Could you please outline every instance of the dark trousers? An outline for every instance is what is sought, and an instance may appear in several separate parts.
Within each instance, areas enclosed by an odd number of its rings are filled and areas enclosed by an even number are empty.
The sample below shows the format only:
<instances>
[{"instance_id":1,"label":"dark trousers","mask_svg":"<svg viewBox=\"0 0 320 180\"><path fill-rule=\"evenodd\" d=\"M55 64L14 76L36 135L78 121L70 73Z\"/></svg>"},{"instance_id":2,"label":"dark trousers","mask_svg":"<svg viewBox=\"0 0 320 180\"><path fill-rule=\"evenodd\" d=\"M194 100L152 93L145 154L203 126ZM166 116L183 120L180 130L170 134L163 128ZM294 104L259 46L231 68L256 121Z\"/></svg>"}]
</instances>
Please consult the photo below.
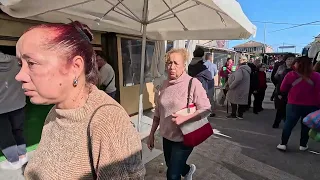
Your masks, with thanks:
<instances>
[{"instance_id":1,"label":"dark trousers","mask_svg":"<svg viewBox=\"0 0 320 180\"><path fill-rule=\"evenodd\" d=\"M302 119L308 115L310 113L315 111L319 109L318 107L314 106L305 106L301 105L287 104L286 107L286 119L284 128L282 134L282 145L287 145L289 139L292 131L295 126L300 119L301 123L301 131L300 146L306 147L308 142L309 137L308 133L310 129L305 125L302 123Z\"/></svg>"},{"instance_id":2,"label":"dark trousers","mask_svg":"<svg viewBox=\"0 0 320 180\"><path fill-rule=\"evenodd\" d=\"M167 180L181 180L181 176L185 176L190 170L190 166L186 164L186 162L193 149L193 147L188 147L183 144L183 142L174 142L167 139L163 138L163 148L165 160L166 164L168 168L167 173Z\"/></svg>"},{"instance_id":3,"label":"dark trousers","mask_svg":"<svg viewBox=\"0 0 320 180\"><path fill-rule=\"evenodd\" d=\"M246 108L248 111L250 109L252 101L252 97L253 91L251 90L249 91L248 100L248 104Z\"/></svg>"},{"instance_id":4,"label":"dark trousers","mask_svg":"<svg viewBox=\"0 0 320 180\"><path fill-rule=\"evenodd\" d=\"M243 114L247 106L248 105L239 105L231 103L232 112L231 114L232 116L236 116L238 115L239 117L243 117Z\"/></svg>"},{"instance_id":5,"label":"dark trousers","mask_svg":"<svg viewBox=\"0 0 320 180\"><path fill-rule=\"evenodd\" d=\"M276 115L273 126L278 127L280 124L282 119L283 120L285 121L286 115L286 110L287 100L283 100L276 97L275 96L275 101L277 104L276 109L277 107Z\"/></svg>"},{"instance_id":6,"label":"dark trousers","mask_svg":"<svg viewBox=\"0 0 320 180\"><path fill-rule=\"evenodd\" d=\"M273 100L275 98L276 92L276 86L272 94L271 99Z\"/></svg>"},{"instance_id":7,"label":"dark trousers","mask_svg":"<svg viewBox=\"0 0 320 180\"><path fill-rule=\"evenodd\" d=\"M23 136L23 132L25 116L25 109L23 108L11 112L0 114L0 148L5 156L9 162L15 162L19 161L19 156L21 155L25 155L26 153L26 145L25 140Z\"/></svg>"},{"instance_id":8,"label":"dark trousers","mask_svg":"<svg viewBox=\"0 0 320 180\"><path fill-rule=\"evenodd\" d=\"M262 110L262 108L263 110L262 105L265 95L265 91L267 90L263 89L259 89L257 92L257 93L252 94L254 95L254 103L253 112L258 112Z\"/></svg>"}]
</instances>

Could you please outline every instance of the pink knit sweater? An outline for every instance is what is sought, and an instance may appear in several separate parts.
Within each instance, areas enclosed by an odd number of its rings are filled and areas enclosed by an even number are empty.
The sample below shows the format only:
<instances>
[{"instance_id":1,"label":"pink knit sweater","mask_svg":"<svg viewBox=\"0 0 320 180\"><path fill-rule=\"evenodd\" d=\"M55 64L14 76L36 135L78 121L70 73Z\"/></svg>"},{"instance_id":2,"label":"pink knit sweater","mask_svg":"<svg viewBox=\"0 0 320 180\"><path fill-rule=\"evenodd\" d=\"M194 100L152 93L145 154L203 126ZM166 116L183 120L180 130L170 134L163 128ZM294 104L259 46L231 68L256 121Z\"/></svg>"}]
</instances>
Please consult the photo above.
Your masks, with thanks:
<instances>
[{"instance_id":1,"label":"pink knit sweater","mask_svg":"<svg viewBox=\"0 0 320 180\"><path fill-rule=\"evenodd\" d=\"M172 115L178 111L186 107L187 103L188 85L191 77L185 73L175 80L168 80L164 81L162 86L160 90L160 96L159 96L154 116L160 118L160 129L159 129L161 136L169 140L176 142L183 142L183 135L180 129L172 120ZM196 104L197 110L206 111L210 112L211 106L208 98L206 92L199 81L195 77L192 82L190 99L191 98L190 102Z\"/></svg>"},{"instance_id":2,"label":"pink knit sweater","mask_svg":"<svg viewBox=\"0 0 320 180\"><path fill-rule=\"evenodd\" d=\"M307 81L303 80L293 87L292 88L292 83L297 79L299 78L298 74L292 71L285 76L285 77L281 85L280 91L284 92L288 92L288 103L291 104L299 105L312 106L319 106L320 104L319 99L320 101L320 74L316 72L314 72L310 75L310 79L313 81L314 85L310 85Z\"/></svg>"}]
</instances>

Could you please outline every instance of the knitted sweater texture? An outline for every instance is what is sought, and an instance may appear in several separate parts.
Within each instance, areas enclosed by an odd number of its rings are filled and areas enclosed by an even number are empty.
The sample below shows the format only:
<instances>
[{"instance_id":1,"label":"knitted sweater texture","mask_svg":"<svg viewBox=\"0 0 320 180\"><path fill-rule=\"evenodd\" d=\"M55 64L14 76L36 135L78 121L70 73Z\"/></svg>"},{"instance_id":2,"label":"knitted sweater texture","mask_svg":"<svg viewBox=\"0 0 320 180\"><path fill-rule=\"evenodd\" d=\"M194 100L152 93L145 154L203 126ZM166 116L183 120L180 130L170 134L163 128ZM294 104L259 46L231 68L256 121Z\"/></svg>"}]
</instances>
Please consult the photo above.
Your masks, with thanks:
<instances>
[{"instance_id":1,"label":"knitted sweater texture","mask_svg":"<svg viewBox=\"0 0 320 180\"><path fill-rule=\"evenodd\" d=\"M90 129L92 142L94 164L98 179L115 180L137 180L144 179L145 169L141 157L141 143L139 135L130 122L130 118L121 106L104 92L99 90L93 85L85 106L75 109L57 109L55 105L47 116L43 129L41 139L39 145L32 158L27 165L24 173L26 180L61 180L92 179L89 157L87 131L89 121L92 117Z\"/></svg>"}]
</instances>

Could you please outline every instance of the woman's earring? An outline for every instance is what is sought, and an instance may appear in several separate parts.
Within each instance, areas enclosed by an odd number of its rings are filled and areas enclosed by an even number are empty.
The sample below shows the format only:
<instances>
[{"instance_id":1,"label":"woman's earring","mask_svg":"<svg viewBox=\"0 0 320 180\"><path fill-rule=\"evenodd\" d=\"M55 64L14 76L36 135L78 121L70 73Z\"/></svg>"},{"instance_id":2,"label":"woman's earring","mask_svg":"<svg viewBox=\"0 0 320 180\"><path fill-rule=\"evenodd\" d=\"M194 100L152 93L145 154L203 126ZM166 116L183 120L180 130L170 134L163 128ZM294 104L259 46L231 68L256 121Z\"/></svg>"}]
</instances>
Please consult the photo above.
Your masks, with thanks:
<instances>
[{"instance_id":1,"label":"woman's earring","mask_svg":"<svg viewBox=\"0 0 320 180\"><path fill-rule=\"evenodd\" d=\"M78 84L78 78L75 78L73 81L73 87L76 87Z\"/></svg>"}]
</instances>

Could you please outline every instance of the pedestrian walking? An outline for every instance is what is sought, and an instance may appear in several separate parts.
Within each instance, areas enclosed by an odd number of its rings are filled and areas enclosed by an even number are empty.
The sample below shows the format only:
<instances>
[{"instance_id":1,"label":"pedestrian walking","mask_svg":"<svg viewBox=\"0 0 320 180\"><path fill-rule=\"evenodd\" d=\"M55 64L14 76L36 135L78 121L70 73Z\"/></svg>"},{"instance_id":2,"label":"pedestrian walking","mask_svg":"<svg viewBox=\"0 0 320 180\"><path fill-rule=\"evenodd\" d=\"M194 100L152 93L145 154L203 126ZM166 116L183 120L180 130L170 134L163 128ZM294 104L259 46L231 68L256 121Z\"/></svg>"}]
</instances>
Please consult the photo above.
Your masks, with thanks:
<instances>
[{"instance_id":1,"label":"pedestrian walking","mask_svg":"<svg viewBox=\"0 0 320 180\"><path fill-rule=\"evenodd\" d=\"M241 56L239 62L239 66L237 70L233 73L232 73L228 79L228 84L229 86L227 94L227 99L231 104L232 111L231 115L227 116L227 118L234 118L243 119L243 114L247 106L250 86L250 76L251 70L249 66L247 65L247 61L248 61L246 56Z\"/></svg>"},{"instance_id":2,"label":"pedestrian walking","mask_svg":"<svg viewBox=\"0 0 320 180\"><path fill-rule=\"evenodd\" d=\"M216 70L210 59L207 60L203 59L204 54L204 50L200 47L197 47L194 51L193 53L194 57L191 61L188 67L188 73L191 77L195 77L199 80L206 91L208 97L210 101L211 107L211 112L210 117L214 117L216 115L213 113L214 105L214 76L216 72ZM204 57L207 58L209 57Z\"/></svg>"},{"instance_id":3,"label":"pedestrian walking","mask_svg":"<svg viewBox=\"0 0 320 180\"><path fill-rule=\"evenodd\" d=\"M256 59L253 63L247 63L251 70L250 77L250 85L248 99L247 107L246 107L245 111L247 111L251 108L252 100L252 96L254 92L257 92L259 85L259 77L258 72L259 74L259 70L258 66L260 66L261 62L261 60L260 59Z\"/></svg>"},{"instance_id":4,"label":"pedestrian walking","mask_svg":"<svg viewBox=\"0 0 320 180\"><path fill-rule=\"evenodd\" d=\"M278 128L280 124L281 120L285 120L286 114L286 107L288 100L288 93L286 92L282 92L281 93L280 88L285 76L290 72L293 70L294 61L295 59L295 55L293 54L288 54L285 59L285 64L284 64L279 67L277 72L275 73L274 77L278 83L277 83L275 91L275 95L274 102L276 110L276 114L274 122L272 127L274 128Z\"/></svg>"},{"instance_id":5,"label":"pedestrian walking","mask_svg":"<svg viewBox=\"0 0 320 180\"><path fill-rule=\"evenodd\" d=\"M214 109L215 101L214 95L215 91L215 81L214 79L218 72L217 71L217 65L213 63L213 58L212 53L206 53L205 55L204 64L210 72L212 75L212 80L209 81L208 90L208 97L210 101L211 105L211 112L210 117L215 117Z\"/></svg>"},{"instance_id":6,"label":"pedestrian walking","mask_svg":"<svg viewBox=\"0 0 320 180\"><path fill-rule=\"evenodd\" d=\"M25 138L23 134L25 117L25 113L26 97L22 88L21 82L16 81L15 76L19 73L20 67L18 63L18 59L14 56L8 55L0 52L0 116L0 148L2 152L6 158L6 160L0 164L1 169L11 170L15 170L20 169L23 165L27 163L28 159L27 155Z\"/></svg>"},{"instance_id":7,"label":"pedestrian walking","mask_svg":"<svg viewBox=\"0 0 320 180\"><path fill-rule=\"evenodd\" d=\"M195 78L192 80L189 99L196 107L196 112L188 116L178 115L175 113L185 108L187 104L188 96L188 89L189 83L192 78L185 71L186 67L185 66L188 56L186 49L171 49L166 56L166 66L168 74L168 79L163 82L155 111L151 130L148 141L148 146L151 151L154 146L154 136L159 124L160 126L159 132L163 138L163 148L165 160L168 169L166 175L168 180L180 180L182 175L185 180L192 180L193 175L196 170L196 166L193 164L186 164L188 158L193 151L193 147L186 146L183 142L184 138L182 132L179 127L182 123L189 121L195 121L200 119L209 115L211 106L205 90L199 80Z\"/></svg>"},{"instance_id":8,"label":"pedestrian walking","mask_svg":"<svg viewBox=\"0 0 320 180\"><path fill-rule=\"evenodd\" d=\"M297 57L295 65L295 70L288 73L285 77L282 83L279 91L283 93L288 92L288 103L286 106L286 119L284 128L282 133L281 144L278 145L277 148L284 151L287 149L288 140L289 140L292 130L300 119L300 121L310 113L315 111L319 109L320 100L319 96L320 88L320 74L312 71L312 60L307 57ZM308 149L308 141L309 137L308 133L310 129L306 125L301 122L301 127L300 150L304 151Z\"/></svg>"},{"instance_id":9,"label":"pedestrian walking","mask_svg":"<svg viewBox=\"0 0 320 180\"><path fill-rule=\"evenodd\" d=\"M23 34L17 43L17 55L23 67L15 78L22 83L25 93L33 104L55 104L47 116L44 125L40 142L32 157L26 167L24 174L26 180L37 180L60 179L66 180L83 179L105 179L142 180L145 175L145 170L141 156L142 147L140 137L130 122L130 118L124 109L113 99L95 86L98 80L98 72L95 53L91 43L93 36L88 26L76 21L68 24L44 24L33 27Z\"/></svg>"},{"instance_id":10,"label":"pedestrian walking","mask_svg":"<svg viewBox=\"0 0 320 180\"><path fill-rule=\"evenodd\" d=\"M254 96L254 102L253 113L257 114L262 111L264 110L262 106L263 101L265 96L266 88L267 90L266 71L266 66L265 64L262 64L258 65L259 72L258 73L258 87L256 91L255 90L253 94Z\"/></svg>"},{"instance_id":11,"label":"pedestrian walking","mask_svg":"<svg viewBox=\"0 0 320 180\"><path fill-rule=\"evenodd\" d=\"M278 68L284 64L285 64L285 59L289 58L287 57L292 55L291 54L292 53L287 54L285 55L287 56L282 57L284 58L280 57L277 62L275 62L273 69L271 73L271 80L275 87L275 88L270 99L272 101L274 101L276 87L278 83L278 81L275 77L275 75L278 70Z\"/></svg>"}]
</instances>

